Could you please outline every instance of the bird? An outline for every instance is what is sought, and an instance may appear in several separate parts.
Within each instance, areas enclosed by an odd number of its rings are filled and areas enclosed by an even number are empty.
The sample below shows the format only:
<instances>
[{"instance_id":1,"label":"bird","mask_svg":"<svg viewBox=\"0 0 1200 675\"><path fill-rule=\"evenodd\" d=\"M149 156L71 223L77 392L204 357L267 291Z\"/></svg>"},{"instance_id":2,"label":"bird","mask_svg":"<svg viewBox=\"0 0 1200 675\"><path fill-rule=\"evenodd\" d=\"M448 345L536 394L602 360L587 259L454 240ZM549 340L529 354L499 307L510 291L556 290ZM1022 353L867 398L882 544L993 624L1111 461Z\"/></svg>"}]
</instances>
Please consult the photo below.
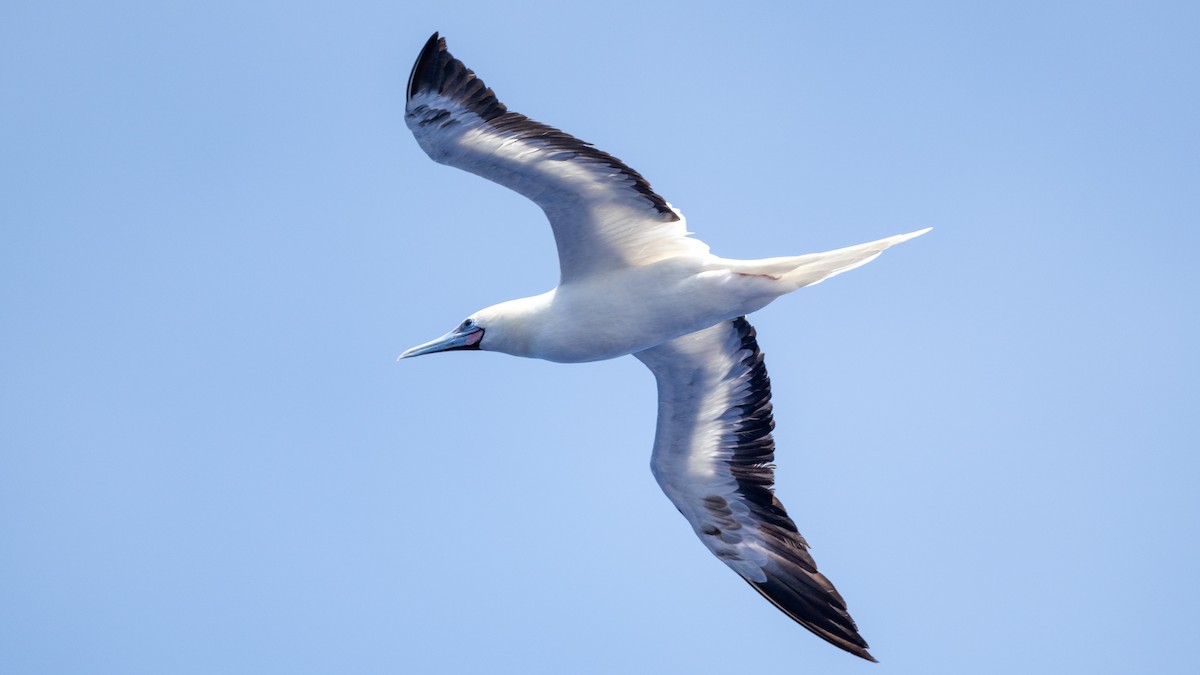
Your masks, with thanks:
<instances>
[{"instance_id":1,"label":"bird","mask_svg":"<svg viewBox=\"0 0 1200 675\"><path fill-rule=\"evenodd\" d=\"M473 313L447 334L403 352L399 360L438 352L482 350L565 363L588 362L633 355L655 376L658 393L657 427L651 457L652 475L705 547L784 614L825 641L864 659L875 661L838 591L812 560L807 543L774 493L774 422L769 379L753 326L744 318L779 297L868 263L890 247L928 232L930 228L822 253L751 260L722 259L688 231L683 215L651 188L647 179L619 159L567 133L509 110L480 78L447 50L446 40L435 31L420 51L407 82L405 121L423 151L436 162L470 172L508 188L537 203L549 221L557 247L560 276L557 287L543 294L503 302Z\"/></svg>"}]
</instances>

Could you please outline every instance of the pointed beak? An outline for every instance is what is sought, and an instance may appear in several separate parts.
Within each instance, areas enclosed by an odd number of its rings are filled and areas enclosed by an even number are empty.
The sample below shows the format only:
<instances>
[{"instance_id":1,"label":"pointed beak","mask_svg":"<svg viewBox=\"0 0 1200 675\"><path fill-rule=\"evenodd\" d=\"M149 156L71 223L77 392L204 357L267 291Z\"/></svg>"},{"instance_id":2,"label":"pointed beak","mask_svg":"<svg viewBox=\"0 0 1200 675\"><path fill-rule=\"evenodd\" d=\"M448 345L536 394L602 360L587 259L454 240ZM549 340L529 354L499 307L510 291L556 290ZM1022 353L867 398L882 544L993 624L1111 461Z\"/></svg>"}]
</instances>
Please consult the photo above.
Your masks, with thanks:
<instances>
[{"instance_id":1,"label":"pointed beak","mask_svg":"<svg viewBox=\"0 0 1200 675\"><path fill-rule=\"evenodd\" d=\"M485 331L476 325L468 329L460 331L456 329L436 339L407 350L400 355L397 360L400 360L416 356L444 351L480 349L479 345Z\"/></svg>"}]
</instances>

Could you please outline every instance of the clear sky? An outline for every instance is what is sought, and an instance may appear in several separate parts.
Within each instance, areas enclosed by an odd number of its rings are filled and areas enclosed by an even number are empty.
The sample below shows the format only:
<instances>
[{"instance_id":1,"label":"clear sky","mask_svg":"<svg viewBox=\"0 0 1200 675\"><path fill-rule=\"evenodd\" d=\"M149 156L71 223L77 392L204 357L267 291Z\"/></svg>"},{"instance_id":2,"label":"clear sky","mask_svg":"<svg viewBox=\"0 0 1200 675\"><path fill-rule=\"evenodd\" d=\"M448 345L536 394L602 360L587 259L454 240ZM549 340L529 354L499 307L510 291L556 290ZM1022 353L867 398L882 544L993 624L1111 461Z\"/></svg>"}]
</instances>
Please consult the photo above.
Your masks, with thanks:
<instances>
[{"instance_id":1,"label":"clear sky","mask_svg":"<svg viewBox=\"0 0 1200 675\"><path fill-rule=\"evenodd\" d=\"M6 3L0 14L0 671L7 673L1196 673L1200 560L1197 438L1200 208L1200 16L1197 3L504 3ZM871 265L781 300L753 317L774 383L780 496L882 662L866 664L814 638L763 601L702 547L647 470L655 420L653 378L634 358L572 367L475 352L394 362L401 350L439 335L480 306L549 289L558 278L553 242L539 211L514 193L427 160L403 125L403 84L419 48L434 29L512 108L595 143L641 171L720 255L759 258L822 250L931 226L935 232L890 251Z\"/></svg>"}]
</instances>

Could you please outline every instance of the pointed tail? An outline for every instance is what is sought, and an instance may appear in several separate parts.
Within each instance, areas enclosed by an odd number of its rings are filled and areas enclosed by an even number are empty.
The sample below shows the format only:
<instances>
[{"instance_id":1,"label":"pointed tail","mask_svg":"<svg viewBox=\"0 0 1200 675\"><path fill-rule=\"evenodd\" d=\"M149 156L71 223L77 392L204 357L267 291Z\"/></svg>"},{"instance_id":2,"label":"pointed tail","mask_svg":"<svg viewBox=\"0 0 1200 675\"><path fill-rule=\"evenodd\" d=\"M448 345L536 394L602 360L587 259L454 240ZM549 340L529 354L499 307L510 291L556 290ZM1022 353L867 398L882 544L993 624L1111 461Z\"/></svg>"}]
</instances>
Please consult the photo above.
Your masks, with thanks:
<instances>
[{"instance_id":1,"label":"pointed tail","mask_svg":"<svg viewBox=\"0 0 1200 675\"><path fill-rule=\"evenodd\" d=\"M831 251L790 257L776 258L754 261L746 261L746 269L736 269L740 272L777 276L789 286L789 291L812 285L839 274L862 266L876 258L887 248L929 232L932 228L925 229Z\"/></svg>"}]
</instances>

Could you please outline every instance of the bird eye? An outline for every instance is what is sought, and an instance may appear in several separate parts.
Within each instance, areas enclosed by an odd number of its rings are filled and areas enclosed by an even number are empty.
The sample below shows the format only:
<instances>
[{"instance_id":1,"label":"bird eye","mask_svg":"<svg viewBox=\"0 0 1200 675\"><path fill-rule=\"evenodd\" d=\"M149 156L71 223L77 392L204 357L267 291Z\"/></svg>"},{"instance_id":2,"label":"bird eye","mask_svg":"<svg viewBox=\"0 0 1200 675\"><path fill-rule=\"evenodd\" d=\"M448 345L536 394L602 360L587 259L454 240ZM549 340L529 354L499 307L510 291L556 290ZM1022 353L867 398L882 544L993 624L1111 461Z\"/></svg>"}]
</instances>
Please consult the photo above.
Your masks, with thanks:
<instances>
[{"instance_id":1,"label":"bird eye","mask_svg":"<svg viewBox=\"0 0 1200 675\"><path fill-rule=\"evenodd\" d=\"M459 329L460 331L464 330L468 330L474 327L475 323L473 319L466 319L460 324Z\"/></svg>"}]
</instances>

